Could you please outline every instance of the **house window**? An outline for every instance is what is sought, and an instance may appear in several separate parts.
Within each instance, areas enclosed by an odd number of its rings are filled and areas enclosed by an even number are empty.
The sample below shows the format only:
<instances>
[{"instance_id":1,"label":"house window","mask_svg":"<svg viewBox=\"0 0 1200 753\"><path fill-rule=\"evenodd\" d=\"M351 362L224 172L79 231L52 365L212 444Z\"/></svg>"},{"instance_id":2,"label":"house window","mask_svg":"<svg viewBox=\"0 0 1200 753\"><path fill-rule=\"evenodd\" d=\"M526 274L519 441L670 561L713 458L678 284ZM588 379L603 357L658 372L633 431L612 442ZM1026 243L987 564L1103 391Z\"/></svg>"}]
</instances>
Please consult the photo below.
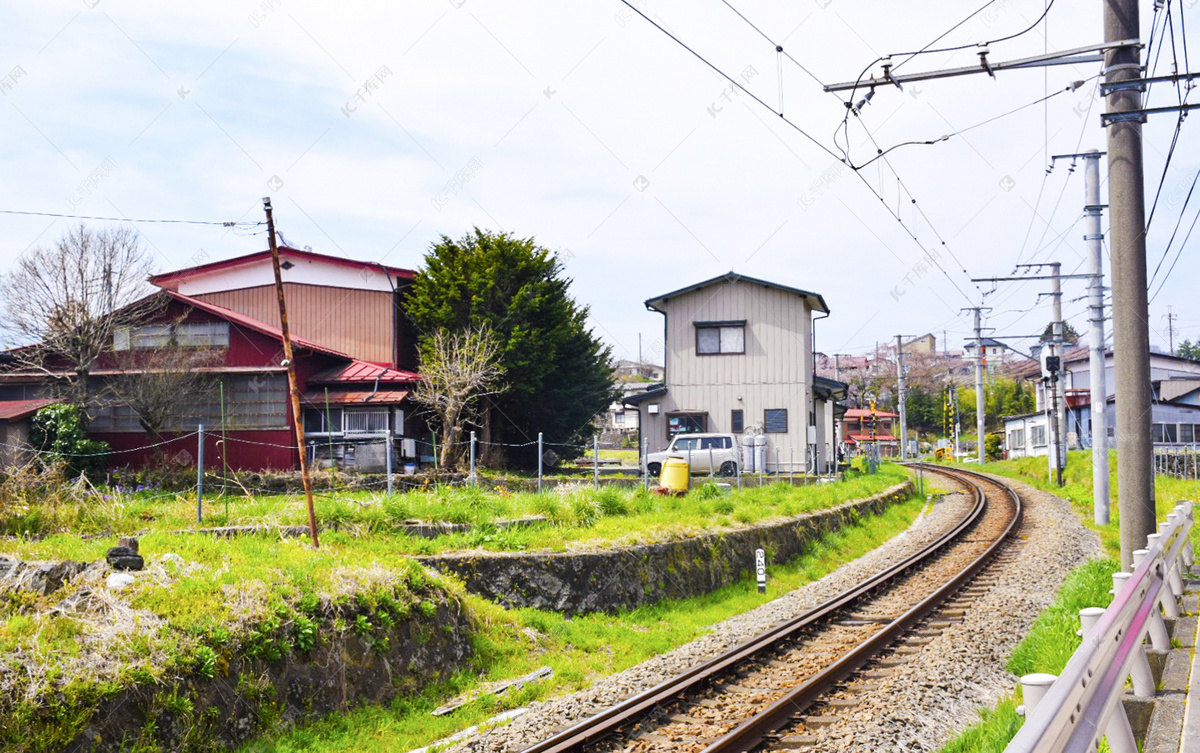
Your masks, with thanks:
<instances>
[{"instance_id":1,"label":"house window","mask_svg":"<svg viewBox=\"0 0 1200 753\"><path fill-rule=\"evenodd\" d=\"M1046 436L1046 427L1043 425L1030 426L1030 433L1031 441L1034 447L1039 447L1047 445Z\"/></svg>"},{"instance_id":2,"label":"house window","mask_svg":"<svg viewBox=\"0 0 1200 753\"><path fill-rule=\"evenodd\" d=\"M731 410L731 431L734 433L742 433L744 430L744 412L740 409Z\"/></svg>"},{"instance_id":3,"label":"house window","mask_svg":"<svg viewBox=\"0 0 1200 753\"><path fill-rule=\"evenodd\" d=\"M1154 443L1164 444L1173 444L1178 442L1178 425L1171 423L1156 423L1152 425L1152 439Z\"/></svg>"},{"instance_id":4,"label":"house window","mask_svg":"<svg viewBox=\"0 0 1200 753\"><path fill-rule=\"evenodd\" d=\"M286 376L279 374L256 374L230 377L226 391L228 403L226 422L229 429L262 429L287 427L287 415L288 389Z\"/></svg>"},{"instance_id":5,"label":"house window","mask_svg":"<svg viewBox=\"0 0 1200 753\"><path fill-rule=\"evenodd\" d=\"M766 409L764 412L764 433L788 433L788 420L787 409Z\"/></svg>"},{"instance_id":6,"label":"house window","mask_svg":"<svg viewBox=\"0 0 1200 753\"><path fill-rule=\"evenodd\" d=\"M385 406L378 408L348 409L345 412L345 427L346 433L364 433L379 434L388 432L388 410Z\"/></svg>"},{"instance_id":7,"label":"house window","mask_svg":"<svg viewBox=\"0 0 1200 753\"><path fill-rule=\"evenodd\" d=\"M341 434L343 430L343 411L341 407L331 407L311 408L305 410L305 431L309 434Z\"/></svg>"},{"instance_id":8,"label":"house window","mask_svg":"<svg viewBox=\"0 0 1200 753\"><path fill-rule=\"evenodd\" d=\"M731 321L729 322L696 322L696 351L698 355L745 354L745 321Z\"/></svg>"},{"instance_id":9,"label":"house window","mask_svg":"<svg viewBox=\"0 0 1200 753\"><path fill-rule=\"evenodd\" d=\"M1180 443L1192 444L1195 440L1194 424L1179 424L1180 434Z\"/></svg>"},{"instance_id":10,"label":"house window","mask_svg":"<svg viewBox=\"0 0 1200 753\"><path fill-rule=\"evenodd\" d=\"M690 433L702 433L707 431L707 413L672 413L667 415L667 436L668 440L679 434Z\"/></svg>"},{"instance_id":11,"label":"house window","mask_svg":"<svg viewBox=\"0 0 1200 753\"><path fill-rule=\"evenodd\" d=\"M1024 448L1025 444L1024 433L1024 429L1018 429L1010 432L1009 437L1009 448L1012 449Z\"/></svg>"},{"instance_id":12,"label":"house window","mask_svg":"<svg viewBox=\"0 0 1200 753\"><path fill-rule=\"evenodd\" d=\"M119 328L114 332L113 341L114 349L120 351L135 349L154 349L167 347L173 344L182 347L228 347L230 334L229 322L185 322L174 324L158 324Z\"/></svg>"}]
</instances>

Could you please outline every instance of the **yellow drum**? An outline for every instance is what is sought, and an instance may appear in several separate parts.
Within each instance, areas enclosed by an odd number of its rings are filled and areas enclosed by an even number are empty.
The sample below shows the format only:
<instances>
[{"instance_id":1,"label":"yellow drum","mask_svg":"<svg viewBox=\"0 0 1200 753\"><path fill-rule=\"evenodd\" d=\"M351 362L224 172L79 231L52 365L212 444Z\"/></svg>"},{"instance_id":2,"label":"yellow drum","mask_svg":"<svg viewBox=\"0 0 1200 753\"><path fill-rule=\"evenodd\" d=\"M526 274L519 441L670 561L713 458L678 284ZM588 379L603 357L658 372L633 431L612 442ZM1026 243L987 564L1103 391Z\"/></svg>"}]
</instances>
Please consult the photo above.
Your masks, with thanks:
<instances>
[{"instance_id":1,"label":"yellow drum","mask_svg":"<svg viewBox=\"0 0 1200 753\"><path fill-rule=\"evenodd\" d=\"M689 487L689 474L690 470L688 462L680 458L666 458L660 477L660 486L672 491L686 492Z\"/></svg>"}]
</instances>

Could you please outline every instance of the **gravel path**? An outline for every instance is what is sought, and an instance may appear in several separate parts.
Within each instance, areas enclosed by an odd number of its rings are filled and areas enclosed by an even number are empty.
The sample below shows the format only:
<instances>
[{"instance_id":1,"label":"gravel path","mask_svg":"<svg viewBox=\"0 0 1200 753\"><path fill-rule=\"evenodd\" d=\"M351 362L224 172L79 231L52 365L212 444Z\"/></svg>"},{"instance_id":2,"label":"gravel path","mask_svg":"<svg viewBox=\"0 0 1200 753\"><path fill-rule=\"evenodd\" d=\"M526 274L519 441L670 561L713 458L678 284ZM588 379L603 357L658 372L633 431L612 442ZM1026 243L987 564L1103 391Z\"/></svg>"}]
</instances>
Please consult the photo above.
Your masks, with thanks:
<instances>
[{"instance_id":1,"label":"gravel path","mask_svg":"<svg viewBox=\"0 0 1200 753\"><path fill-rule=\"evenodd\" d=\"M973 721L975 707L991 703L1011 690L1014 681L1004 670L1004 661L1071 568L1101 552L1096 537L1081 526L1064 501L1026 486L1017 486L1027 505L1020 561L1030 566L1000 577L998 585L979 602L981 607L927 646L904 671L904 684L888 679L878 681L876 690L862 696L860 705L841 712L844 720L820 732L832 749L935 750L954 731ZM591 687L566 696L532 704L527 713L447 749L456 753L515 752L622 699L661 682L756 635L769 626L799 614L911 554L955 524L969 507L968 497L953 493L923 512L911 527L885 544L816 581L757 608L712 626L712 633L620 673L596 681Z\"/></svg>"}]
</instances>

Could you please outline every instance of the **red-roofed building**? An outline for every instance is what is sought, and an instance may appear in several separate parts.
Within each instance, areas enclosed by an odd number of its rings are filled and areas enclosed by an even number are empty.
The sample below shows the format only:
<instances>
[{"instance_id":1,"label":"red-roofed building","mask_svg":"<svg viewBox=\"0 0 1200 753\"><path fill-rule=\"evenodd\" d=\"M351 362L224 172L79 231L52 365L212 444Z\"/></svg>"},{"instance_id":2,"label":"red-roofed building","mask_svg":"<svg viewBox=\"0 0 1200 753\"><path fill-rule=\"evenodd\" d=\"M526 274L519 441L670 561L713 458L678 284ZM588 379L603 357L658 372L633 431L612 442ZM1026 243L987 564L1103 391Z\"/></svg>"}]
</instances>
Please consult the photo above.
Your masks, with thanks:
<instances>
[{"instance_id":1,"label":"red-roofed building","mask_svg":"<svg viewBox=\"0 0 1200 753\"><path fill-rule=\"evenodd\" d=\"M56 402L52 399L35 398L35 399L0 400L0 471L25 462L28 458L28 442L32 416L40 409Z\"/></svg>"},{"instance_id":2,"label":"red-roofed building","mask_svg":"<svg viewBox=\"0 0 1200 753\"><path fill-rule=\"evenodd\" d=\"M200 393L179 395L180 407L170 429L156 436L147 433L134 405L111 400L95 404L91 436L109 443L115 453L112 465L138 465L163 456L190 463L198 450L193 432L205 425L205 467L255 470L296 468L298 461L270 253L266 251L151 277L169 300L145 324L117 330L112 355L91 372L99 396L108 381L156 371L153 352L166 346L211 349L214 358L195 370L212 374ZM390 445L394 464L418 460L417 436L428 436L423 423L413 420L407 398L417 381L414 339L399 311L413 275L412 271L286 248L281 249L282 272L309 456L319 465L331 462L363 470L383 470ZM42 398L48 390L41 375L11 371L0 374L0 404Z\"/></svg>"},{"instance_id":3,"label":"red-roofed building","mask_svg":"<svg viewBox=\"0 0 1200 753\"><path fill-rule=\"evenodd\" d=\"M872 411L868 408L853 408L846 411L841 422L842 441L852 452L874 443L878 444L882 455L889 457L899 455L899 441L893 432L894 423L899 415L883 410Z\"/></svg>"}]
</instances>

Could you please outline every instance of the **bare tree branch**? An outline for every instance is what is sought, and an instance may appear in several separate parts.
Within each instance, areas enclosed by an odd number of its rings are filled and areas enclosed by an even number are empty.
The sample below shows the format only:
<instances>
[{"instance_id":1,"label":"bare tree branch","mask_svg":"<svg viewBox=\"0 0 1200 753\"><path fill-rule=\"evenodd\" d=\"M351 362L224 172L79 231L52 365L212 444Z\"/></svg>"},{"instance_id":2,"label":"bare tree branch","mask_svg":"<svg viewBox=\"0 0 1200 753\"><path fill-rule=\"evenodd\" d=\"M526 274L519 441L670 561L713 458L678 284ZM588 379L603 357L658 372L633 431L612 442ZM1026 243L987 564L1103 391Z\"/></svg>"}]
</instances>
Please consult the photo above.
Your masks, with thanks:
<instances>
[{"instance_id":1,"label":"bare tree branch","mask_svg":"<svg viewBox=\"0 0 1200 753\"><path fill-rule=\"evenodd\" d=\"M499 365L499 344L491 330L485 326L452 333L441 328L422 343L420 371L423 378L412 394L412 399L427 410L441 430L440 464L444 469L453 469L460 463L462 455L461 439L465 422L474 418L480 398L503 391L500 380L505 370Z\"/></svg>"}]
</instances>

